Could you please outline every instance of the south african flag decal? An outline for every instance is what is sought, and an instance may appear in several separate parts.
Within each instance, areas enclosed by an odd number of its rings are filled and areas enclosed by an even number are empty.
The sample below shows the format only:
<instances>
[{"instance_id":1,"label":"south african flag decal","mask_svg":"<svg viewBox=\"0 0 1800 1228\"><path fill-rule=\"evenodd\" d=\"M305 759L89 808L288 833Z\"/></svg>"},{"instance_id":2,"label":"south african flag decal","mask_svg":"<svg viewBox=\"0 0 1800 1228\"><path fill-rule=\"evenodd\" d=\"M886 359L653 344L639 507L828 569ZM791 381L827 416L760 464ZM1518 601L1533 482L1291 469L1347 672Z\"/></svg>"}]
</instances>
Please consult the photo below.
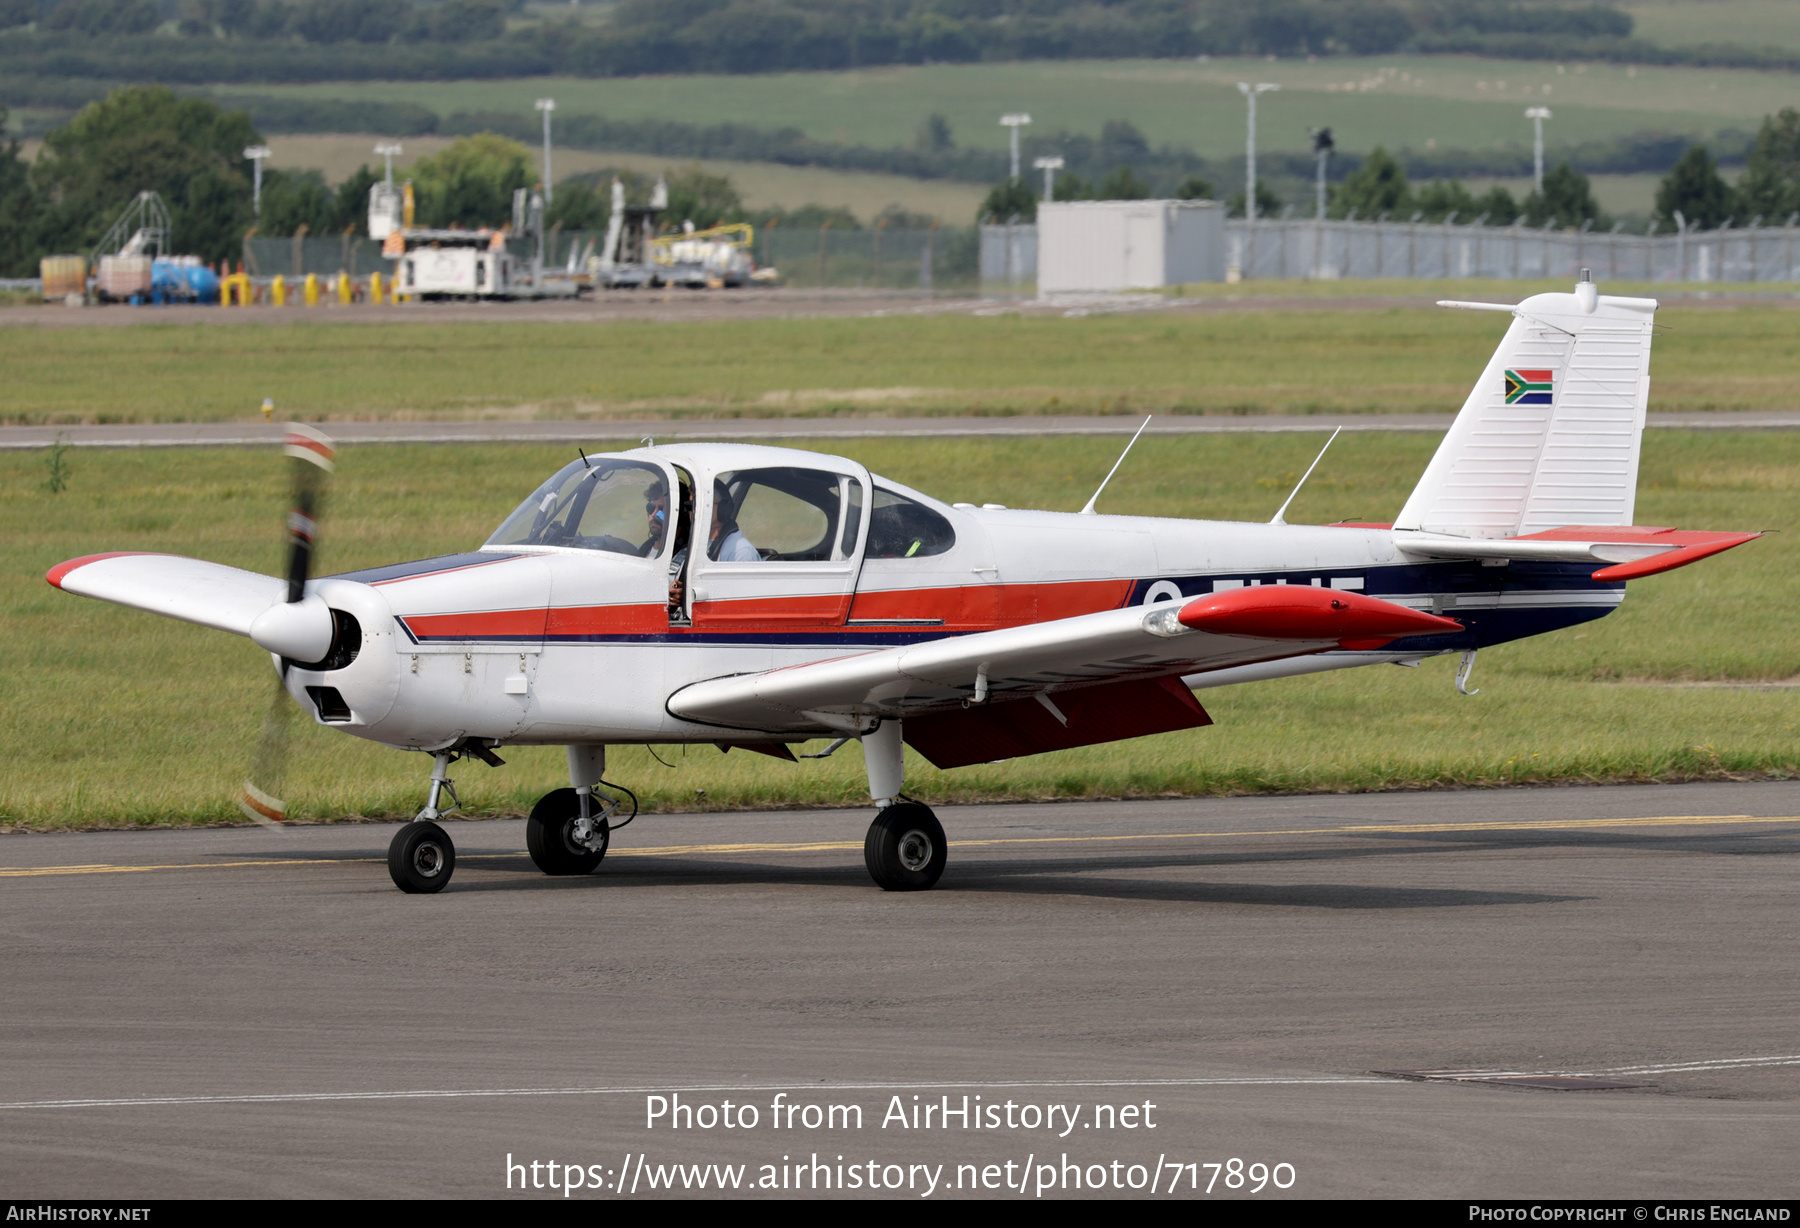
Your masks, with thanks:
<instances>
[{"instance_id":1,"label":"south african flag decal","mask_svg":"<svg viewBox=\"0 0 1800 1228\"><path fill-rule=\"evenodd\" d=\"M1552 403L1553 371L1548 369L1521 369L1505 371L1505 400L1507 404L1548 405Z\"/></svg>"}]
</instances>

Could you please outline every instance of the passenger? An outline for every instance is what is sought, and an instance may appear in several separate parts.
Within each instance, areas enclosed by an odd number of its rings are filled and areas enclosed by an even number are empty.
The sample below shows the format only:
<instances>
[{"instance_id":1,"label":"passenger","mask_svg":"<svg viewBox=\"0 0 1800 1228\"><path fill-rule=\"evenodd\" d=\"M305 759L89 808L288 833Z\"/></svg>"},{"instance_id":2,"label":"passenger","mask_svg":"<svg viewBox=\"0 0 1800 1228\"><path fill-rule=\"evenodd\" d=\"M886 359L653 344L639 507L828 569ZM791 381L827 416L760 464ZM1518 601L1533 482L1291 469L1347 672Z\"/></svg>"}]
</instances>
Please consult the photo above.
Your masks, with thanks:
<instances>
[{"instance_id":1,"label":"passenger","mask_svg":"<svg viewBox=\"0 0 1800 1228\"><path fill-rule=\"evenodd\" d=\"M736 509L724 484L715 480L713 495L712 520L709 541L709 557L720 562L761 562L763 557L736 524Z\"/></svg>"}]
</instances>

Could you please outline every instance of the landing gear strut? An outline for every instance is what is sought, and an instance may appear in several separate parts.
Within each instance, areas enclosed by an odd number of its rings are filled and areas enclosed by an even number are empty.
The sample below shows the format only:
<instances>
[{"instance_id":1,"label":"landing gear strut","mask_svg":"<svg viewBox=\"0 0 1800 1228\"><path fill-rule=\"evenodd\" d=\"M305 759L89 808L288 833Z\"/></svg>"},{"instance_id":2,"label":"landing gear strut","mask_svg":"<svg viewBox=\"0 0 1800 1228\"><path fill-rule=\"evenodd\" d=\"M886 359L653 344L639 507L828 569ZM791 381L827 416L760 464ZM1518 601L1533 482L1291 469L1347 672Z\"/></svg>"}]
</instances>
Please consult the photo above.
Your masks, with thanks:
<instances>
[{"instance_id":1,"label":"landing gear strut","mask_svg":"<svg viewBox=\"0 0 1800 1228\"><path fill-rule=\"evenodd\" d=\"M943 873L947 859L947 844L942 827L928 806L900 798L904 767L901 723L889 718L861 737L871 793L879 810L865 838L865 863L875 883L887 891L917 891L931 888Z\"/></svg>"},{"instance_id":2,"label":"landing gear strut","mask_svg":"<svg viewBox=\"0 0 1800 1228\"><path fill-rule=\"evenodd\" d=\"M582 876L591 873L603 859L609 846L613 816L620 810L621 800L596 790L605 769L605 746L569 745L567 749L571 787L554 791L539 799L527 821L527 847L533 861L544 873L555 876ZM637 804L633 796L631 814L616 826L622 826L636 816Z\"/></svg>"},{"instance_id":3,"label":"landing gear strut","mask_svg":"<svg viewBox=\"0 0 1800 1228\"><path fill-rule=\"evenodd\" d=\"M394 884L407 894L427 894L439 892L448 884L454 872L455 854L453 842L435 820L460 805L453 782L447 775L448 765L460 756L454 751L442 751L435 756L430 789L426 805L412 821L397 832L388 850L388 867ZM451 800L451 806L439 809L446 792Z\"/></svg>"}]
</instances>

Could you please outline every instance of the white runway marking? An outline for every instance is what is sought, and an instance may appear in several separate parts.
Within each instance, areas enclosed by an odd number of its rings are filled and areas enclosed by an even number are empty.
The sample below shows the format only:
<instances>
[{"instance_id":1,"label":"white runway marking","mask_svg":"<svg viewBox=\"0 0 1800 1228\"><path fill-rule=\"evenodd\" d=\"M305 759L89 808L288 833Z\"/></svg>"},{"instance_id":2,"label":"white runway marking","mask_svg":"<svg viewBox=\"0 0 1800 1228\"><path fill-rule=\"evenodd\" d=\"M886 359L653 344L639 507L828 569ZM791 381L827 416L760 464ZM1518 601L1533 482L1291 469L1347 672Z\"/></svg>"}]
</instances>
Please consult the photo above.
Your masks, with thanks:
<instances>
[{"instance_id":1,"label":"white runway marking","mask_svg":"<svg viewBox=\"0 0 1800 1228\"><path fill-rule=\"evenodd\" d=\"M0 1110L99 1108L479 1098L598 1096L666 1094L880 1091L969 1091L1101 1088L1172 1088L1191 1087L1401 1085L1391 1078L1366 1075L1297 1075L1293 1076L1233 1076L1154 1079L1029 1080L966 1082L846 1082L747 1084L651 1085L317 1092L43 1100L0 1103ZM1637 1076L1791 1066L1800 1065L1800 1055L1707 1059L1598 1069L1526 1070L1469 1070L1456 1072L1464 1078L1578 1077Z\"/></svg>"},{"instance_id":2,"label":"white runway marking","mask_svg":"<svg viewBox=\"0 0 1800 1228\"><path fill-rule=\"evenodd\" d=\"M471 1089L426 1089L383 1091L249 1094L47 1100L0 1103L0 1110L136 1107L223 1104L266 1104L378 1100L667 1094L866 1091L963 1091L1096 1088L1325 1085L1381 1085L1392 1081L1371 1076L1321 1075L1311 1076L1236 1077L1030 1081L988 1081L972 1083L829 1082L813 1083L665 1085Z\"/></svg>"}]
</instances>

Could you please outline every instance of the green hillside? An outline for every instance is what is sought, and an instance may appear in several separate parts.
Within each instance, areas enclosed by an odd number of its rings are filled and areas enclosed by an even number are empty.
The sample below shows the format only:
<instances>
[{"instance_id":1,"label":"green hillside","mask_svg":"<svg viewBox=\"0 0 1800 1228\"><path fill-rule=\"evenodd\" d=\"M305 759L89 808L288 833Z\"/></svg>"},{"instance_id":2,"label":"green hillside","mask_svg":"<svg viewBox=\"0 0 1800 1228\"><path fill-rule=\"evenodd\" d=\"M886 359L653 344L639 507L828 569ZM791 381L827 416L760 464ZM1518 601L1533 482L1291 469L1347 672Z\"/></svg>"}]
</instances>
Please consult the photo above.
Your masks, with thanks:
<instances>
[{"instance_id":1,"label":"green hillside","mask_svg":"<svg viewBox=\"0 0 1800 1228\"><path fill-rule=\"evenodd\" d=\"M530 116L535 98L555 96L561 116L600 114L609 118L796 128L815 140L880 147L910 146L920 122L933 111L947 117L958 145L998 151L1007 141L998 116L1023 109L1034 117L1026 138L1046 138L1060 129L1092 135L1109 119L1128 119L1155 145L1187 146L1206 158L1230 158L1244 149L1244 107L1234 83L1241 79L1276 82L1284 88L1261 101L1259 146L1272 151L1303 151L1309 127L1331 126L1345 151L1362 152L1375 146L1478 149L1530 142L1525 105L1548 105L1556 112L1547 134L1553 144L1610 139L1651 129L1707 136L1726 126L1753 130L1762 116L1796 101L1795 78L1788 73L1702 68L1540 63L1467 57L1385 56L1295 60L1126 60L908 66L844 72L594 79L556 78L442 82L353 82L219 89L222 98L254 94L313 99L417 104L436 112L514 111Z\"/></svg>"}]
</instances>

